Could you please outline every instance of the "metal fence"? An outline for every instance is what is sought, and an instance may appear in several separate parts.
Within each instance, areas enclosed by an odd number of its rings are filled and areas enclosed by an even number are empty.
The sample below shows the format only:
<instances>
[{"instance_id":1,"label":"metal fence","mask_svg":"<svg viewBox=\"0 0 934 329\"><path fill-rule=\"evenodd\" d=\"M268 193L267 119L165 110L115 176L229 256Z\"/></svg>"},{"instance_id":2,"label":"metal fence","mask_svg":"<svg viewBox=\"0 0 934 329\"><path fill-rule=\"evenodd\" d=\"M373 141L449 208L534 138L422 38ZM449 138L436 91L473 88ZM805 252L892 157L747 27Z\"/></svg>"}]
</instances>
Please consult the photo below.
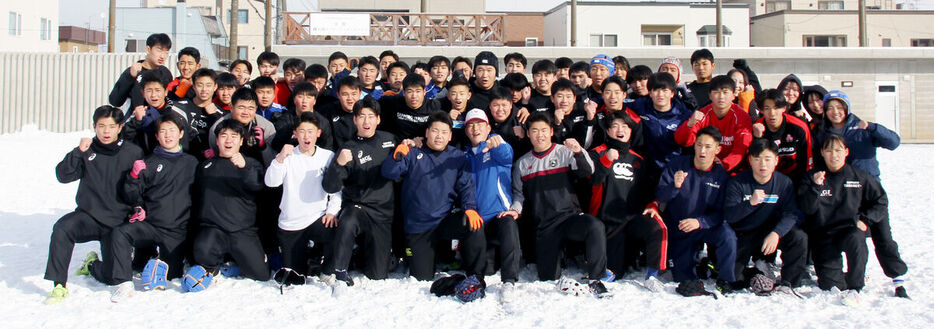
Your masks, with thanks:
<instances>
[{"instance_id":1,"label":"metal fence","mask_svg":"<svg viewBox=\"0 0 934 329\"><path fill-rule=\"evenodd\" d=\"M92 128L91 116L95 108L108 103L108 96L115 82L123 71L134 62L143 58L146 54L138 53L103 54L55 53L0 53L0 121L0 134L19 131L24 125L36 124L40 129L56 132L68 132ZM174 56L170 56L168 66L174 72Z\"/></svg>"}]
</instances>

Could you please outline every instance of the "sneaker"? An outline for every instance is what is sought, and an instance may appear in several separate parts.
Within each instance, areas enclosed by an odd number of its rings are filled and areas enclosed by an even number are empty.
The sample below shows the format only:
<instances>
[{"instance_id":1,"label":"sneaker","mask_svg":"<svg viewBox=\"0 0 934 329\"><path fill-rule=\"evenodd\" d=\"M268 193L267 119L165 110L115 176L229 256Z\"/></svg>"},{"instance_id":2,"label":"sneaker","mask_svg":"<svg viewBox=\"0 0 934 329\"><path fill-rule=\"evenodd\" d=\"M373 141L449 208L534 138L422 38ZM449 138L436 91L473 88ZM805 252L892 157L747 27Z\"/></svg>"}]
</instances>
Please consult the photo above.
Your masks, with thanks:
<instances>
[{"instance_id":1,"label":"sneaker","mask_svg":"<svg viewBox=\"0 0 934 329\"><path fill-rule=\"evenodd\" d=\"M81 275L85 276L90 275L89 265L94 262L99 260L99 257L97 253L92 251L87 254L83 262L81 267L76 270L76 275Z\"/></svg>"},{"instance_id":2,"label":"sneaker","mask_svg":"<svg viewBox=\"0 0 934 329\"><path fill-rule=\"evenodd\" d=\"M842 292L841 303L846 306L855 307L860 304L860 300L859 291L852 289L850 289Z\"/></svg>"},{"instance_id":3,"label":"sneaker","mask_svg":"<svg viewBox=\"0 0 934 329\"><path fill-rule=\"evenodd\" d=\"M349 287L354 285L354 282L352 278L346 270L335 270L334 276L336 280L343 282Z\"/></svg>"},{"instance_id":4,"label":"sneaker","mask_svg":"<svg viewBox=\"0 0 934 329\"><path fill-rule=\"evenodd\" d=\"M717 280L716 283L716 288L720 293L724 295L729 294L735 292L731 283L723 280Z\"/></svg>"},{"instance_id":5,"label":"sneaker","mask_svg":"<svg viewBox=\"0 0 934 329\"><path fill-rule=\"evenodd\" d=\"M903 298L910 299L904 286L899 286L895 288L895 296L898 297Z\"/></svg>"},{"instance_id":6,"label":"sneaker","mask_svg":"<svg viewBox=\"0 0 934 329\"><path fill-rule=\"evenodd\" d=\"M328 275L324 274L319 274L318 276L319 280L329 286L332 286L336 284L336 276L333 274Z\"/></svg>"},{"instance_id":7,"label":"sneaker","mask_svg":"<svg viewBox=\"0 0 934 329\"><path fill-rule=\"evenodd\" d=\"M602 280L592 280L588 285L590 291L595 297L600 298L607 296L609 292Z\"/></svg>"},{"instance_id":8,"label":"sneaker","mask_svg":"<svg viewBox=\"0 0 934 329\"><path fill-rule=\"evenodd\" d=\"M56 284L50 294L44 302L44 304L49 305L57 304L62 302L68 296L68 292L67 288L60 284Z\"/></svg>"},{"instance_id":9,"label":"sneaker","mask_svg":"<svg viewBox=\"0 0 934 329\"><path fill-rule=\"evenodd\" d=\"M643 287L648 290L656 293L664 291L664 285L658 278L654 276L650 276L649 278L643 281Z\"/></svg>"},{"instance_id":10,"label":"sneaker","mask_svg":"<svg viewBox=\"0 0 934 329\"><path fill-rule=\"evenodd\" d=\"M712 265L710 263L708 257L702 257L697 261L695 270L700 280L705 280L710 278L709 272Z\"/></svg>"},{"instance_id":11,"label":"sneaker","mask_svg":"<svg viewBox=\"0 0 934 329\"><path fill-rule=\"evenodd\" d=\"M512 302L516 300L516 294L517 294L516 290L515 283L511 282L504 282L501 286L501 291L500 298L502 303L507 304Z\"/></svg>"},{"instance_id":12,"label":"sneaker","mask_svg":"<svg viewBox=\"0 0 934 329\"><path fill-rule=\"evenodd\" d=\"M114 291L111 296L111 301L114 303L118 303L123 300L127 298L132 297L135 291L135 287L132 281L127 281L118 285Z\"/></svg>"}]
</instances>

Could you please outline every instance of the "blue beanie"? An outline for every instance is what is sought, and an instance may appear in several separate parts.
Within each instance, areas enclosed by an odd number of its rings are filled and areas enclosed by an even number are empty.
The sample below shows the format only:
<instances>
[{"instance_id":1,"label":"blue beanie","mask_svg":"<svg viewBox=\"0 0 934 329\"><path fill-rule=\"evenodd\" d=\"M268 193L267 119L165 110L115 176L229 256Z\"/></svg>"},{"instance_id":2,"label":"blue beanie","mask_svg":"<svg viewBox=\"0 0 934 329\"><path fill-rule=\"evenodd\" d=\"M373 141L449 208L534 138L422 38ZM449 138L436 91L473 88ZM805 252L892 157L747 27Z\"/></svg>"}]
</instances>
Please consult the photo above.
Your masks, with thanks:
<instances>
[{"instance_id":1,"label":"blue beanie","mask_svg":"<svg viewBox=\"0 0 934 329\"><path fill-rule=\"evenodd\" d=\"M615 64L613 60L609 56L602 54L598 54L591 59L590 66L597 65L602 65L607 67L610 76L613 76L615 72Z\"/></svg>"},{"instance_id":2,"label":"blue beanie","mask_svg":"<svg viewBox=\"0 0 934 329\"><path fill-rule=\"evenodd\" d=\"M847 115L850 111L851 105L847 95L843 92L839 90L832 90L827 93L824 97L822 102L825 108L828 101L836 99L842 102L845 106Z\"/></svg>"}]
</instances>

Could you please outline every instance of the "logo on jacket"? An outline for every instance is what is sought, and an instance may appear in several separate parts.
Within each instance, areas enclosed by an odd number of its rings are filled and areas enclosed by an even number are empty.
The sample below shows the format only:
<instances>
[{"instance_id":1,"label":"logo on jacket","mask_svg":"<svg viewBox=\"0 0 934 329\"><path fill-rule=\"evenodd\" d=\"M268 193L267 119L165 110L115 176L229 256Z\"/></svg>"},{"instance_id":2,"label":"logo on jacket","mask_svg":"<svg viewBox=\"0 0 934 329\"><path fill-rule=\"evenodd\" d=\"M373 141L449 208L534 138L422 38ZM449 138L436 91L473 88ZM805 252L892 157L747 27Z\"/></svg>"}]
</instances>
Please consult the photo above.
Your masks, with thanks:
<instances>
[{"instance_id":1,"label":"logo on jacket","mask_svg":"<svg viewBox=\"0 0 934 329\"><path fill-rule=\"evenodd\" d=\"M833 196L831 190L822 190L819 195L819 197L831 197Z\"/></svg>"},{"instance_id":2,"label":"logo on jacket","mask_svg":"<svg viewBox=\"0 0 934 329\"><path fill-rule=\"evenodd\" d=\"M845 188L861 188L861 185L859 181L846 181L844 185Z\"/></svg>"},{"instance_id":3,"label":"logo on jacket","mask_svg":"<svg viewBox=\"0 0 934 329\"><path fill-rule=\"evenodd\" d=\"M157 167L156 170L157 172L161 172L164 168L164 165L160 163Z\"/></svg>"},{"instance_id":4,"label":"logo on jacket","mask_svg":"<svg viewBox=\"0 0 934 329\"><path fill-rule=\"evenodd\" d=\"M213 162L214 161L210 162L209 162L205 164L203 168L206 169L212 166Z\"/></svg>"},{"instance_id":5,"label":"logo on jacket","mask_svg":"<svg viewBox=\"0 0 934 329\"><path fill-rule=\"evenodd\" d=\"M666 126L665 128L670 131L676 131L679 125L678 123L674 123Z\"/></svg>"},{"instance_id":6,"label":"logo on jacket","mask_svg":"<svg viewBox=\"0 0 934 329\"><path fill-rule=\"evenodd\" d=\"M331 120L334 122L338 122L340 119L340 117L338 116L335 117Z\"/></svg>"},{"instance_id":7,"label":"logo on jacket","mask_svg":"<svg viewBox=\"0 0 934 329\"><path fill-rule=\"evenodd\" d=\"M391 148L395 146L393 142L391 141L387 141L382 143L382 148Z\"/></svg>"},{"instance_id":8,"label":"logo on jacket","mask_svg":"<svg viewBox=\"0 0 934 329\"><path fill-rule=\"evenodd\" d=\"M362 150L359 150L357 156L361 165L366 163L372 160L372 157L369 155L364 155Z\"/></svg>"},{"instance_id":9,"label":"logo on jacket","mask_svg":"<svg viewBox=\"0 0 934 329\"><path fill-rule=\"evenodd\" d=\"M721 145L727 146L731 146L734 140L734 136L723 136L722 138Z\"/></svg>"},{"instance_id":10,"label":"logo on jacket","mask_svg":"<svg viewBox=\"0 0 934 329\"><path fill-rule=\"evenodd\" d=\"M719 189L720 187L720 185L712 182L706 182L706 186L707 185L713 188Z\"/></svg>"},{"instance_id":11,"label":"logo on jacket","mask_svg":"<svg viewBox=\"0 0 934 329\"><path fill-rule=\"evenodd\" d=\"M558 160L556 159L552 159L551 161L550 159L548 166L551 167L557 167L558 163Z\"/></svg>"},{"instance_id":12,"label":"logo on jacket","mask_svg":"<svg viewBox=\"0 0 934 329\"><path fill-rule=\"evenodd\" d=\"M483 153L482 159L481 162L487 162L491 160L491 156L489 152L487 153Z\"/></svg>"},{"instance_id":13,"label":"logo on jacket","mask_svg":"<svg viewBox=\"0 0 934 329\"><path fill-rule=\"evenodd\" d=\"M791 134L787 134L785 139L787 142L791 142L795 140L794 139L792 135Z\"/></svg>"},{"instance_id":14,"label":"logo on jacket","mask_svg":"<svg viewBox=\"0 0 934 329\"><path fill-rule=\"evenodd\" d=\"M96 158L97 154L96 153L92 153L88 158L88 161L92 161Z\"/></svg>"},{"instance_id":15,"label":"logo on jacket","mask_svg":"<svg viewBox=\"0 0 934 329\"><path fill-rule=\"evenodd\" d=\"M424 155L424 153L419 153L416 158L418 160L422 159Z\"/></svg>"},{"instance_id":16,"label":"logo on jacket","mask_svg":"<svg viewBox=\"0 0 934 329\"><path fill-rule=\"evenodd\" d=\"M634 173L632 169L632 166L628 163L616 162L618 163L614 163L612 169L614 173L616 179L622 179L632 181Z\"/></svg>"}]
</instances>

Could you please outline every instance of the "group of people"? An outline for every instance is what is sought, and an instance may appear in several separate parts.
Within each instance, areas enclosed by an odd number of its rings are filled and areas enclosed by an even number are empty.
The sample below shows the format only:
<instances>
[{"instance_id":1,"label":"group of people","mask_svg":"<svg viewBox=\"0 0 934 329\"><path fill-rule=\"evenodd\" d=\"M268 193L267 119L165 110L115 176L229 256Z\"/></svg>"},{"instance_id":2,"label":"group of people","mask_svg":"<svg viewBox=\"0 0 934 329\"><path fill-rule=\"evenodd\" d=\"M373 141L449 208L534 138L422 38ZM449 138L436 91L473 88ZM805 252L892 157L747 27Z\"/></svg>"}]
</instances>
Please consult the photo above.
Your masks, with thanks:
<instances>
[{"instance_id":1,"label":"group of people","mask_svg":"<svg viewBox=\"0 0 934 329\"><path fill-rule=\"evenodd\" d=\"M68 268L75 243L101 241L100 253L90 252L77 272L116 287L112 299L118 301L134 294L133 272L137 270L144 290L165 289L167 280L180 278L186 292L206 289L221 275L303 285L312 275L329 284L354 285L351 269L377 281L405 268L417 280L433 280L440 266L461 270L485 287L484 277L500 272L503 299L512 298L523 264L534 264L539 280L561 280L563 267L576 266L584 275L576 284L598 295L607 292L606 283L633 272L648 291L663 291L662 272L686 287L701 285L699 279L715 279L717 290L727 294L749 288L761 292L765 278L787 290L809 283L812 263L820 290L841 289L844 303L857 303L868 259L867 235L871 236L880 265L893 282L896 296L907 297L904 281L907 270L890 231L886 194L880 182L876 147L895 149L900 137L883 126L857 118L845 93L803 84L791 74L774 89L763 89L745 60L736 60L727 75L717 75L713 53L697 49L689 60L697 80L682 84L680 59L666 57L655 71L644 65L631 66L623 56L598 55L583 63L563 57L529 64L520 52L504 56L504 75L495 54L483 50L473 59L436 56L410 66L391 51L356 59L335 51L325 66L290 57L281 64L277 54L264 51L255 62L260 76L251 80L254 65L242 59L230 63L228 73L201 68L199 50L189 47L177 52L177 78L164 66L173 45L167 34L153 34L146 41L146 58L128 67L115 83L107 104L94 110L94 138L84 138L55 168L60 183L79 181L76 210L60 218L52 229L46 278L55 284L47 303L60 303L67 295Z\"/></svg>"}]
</instances>

